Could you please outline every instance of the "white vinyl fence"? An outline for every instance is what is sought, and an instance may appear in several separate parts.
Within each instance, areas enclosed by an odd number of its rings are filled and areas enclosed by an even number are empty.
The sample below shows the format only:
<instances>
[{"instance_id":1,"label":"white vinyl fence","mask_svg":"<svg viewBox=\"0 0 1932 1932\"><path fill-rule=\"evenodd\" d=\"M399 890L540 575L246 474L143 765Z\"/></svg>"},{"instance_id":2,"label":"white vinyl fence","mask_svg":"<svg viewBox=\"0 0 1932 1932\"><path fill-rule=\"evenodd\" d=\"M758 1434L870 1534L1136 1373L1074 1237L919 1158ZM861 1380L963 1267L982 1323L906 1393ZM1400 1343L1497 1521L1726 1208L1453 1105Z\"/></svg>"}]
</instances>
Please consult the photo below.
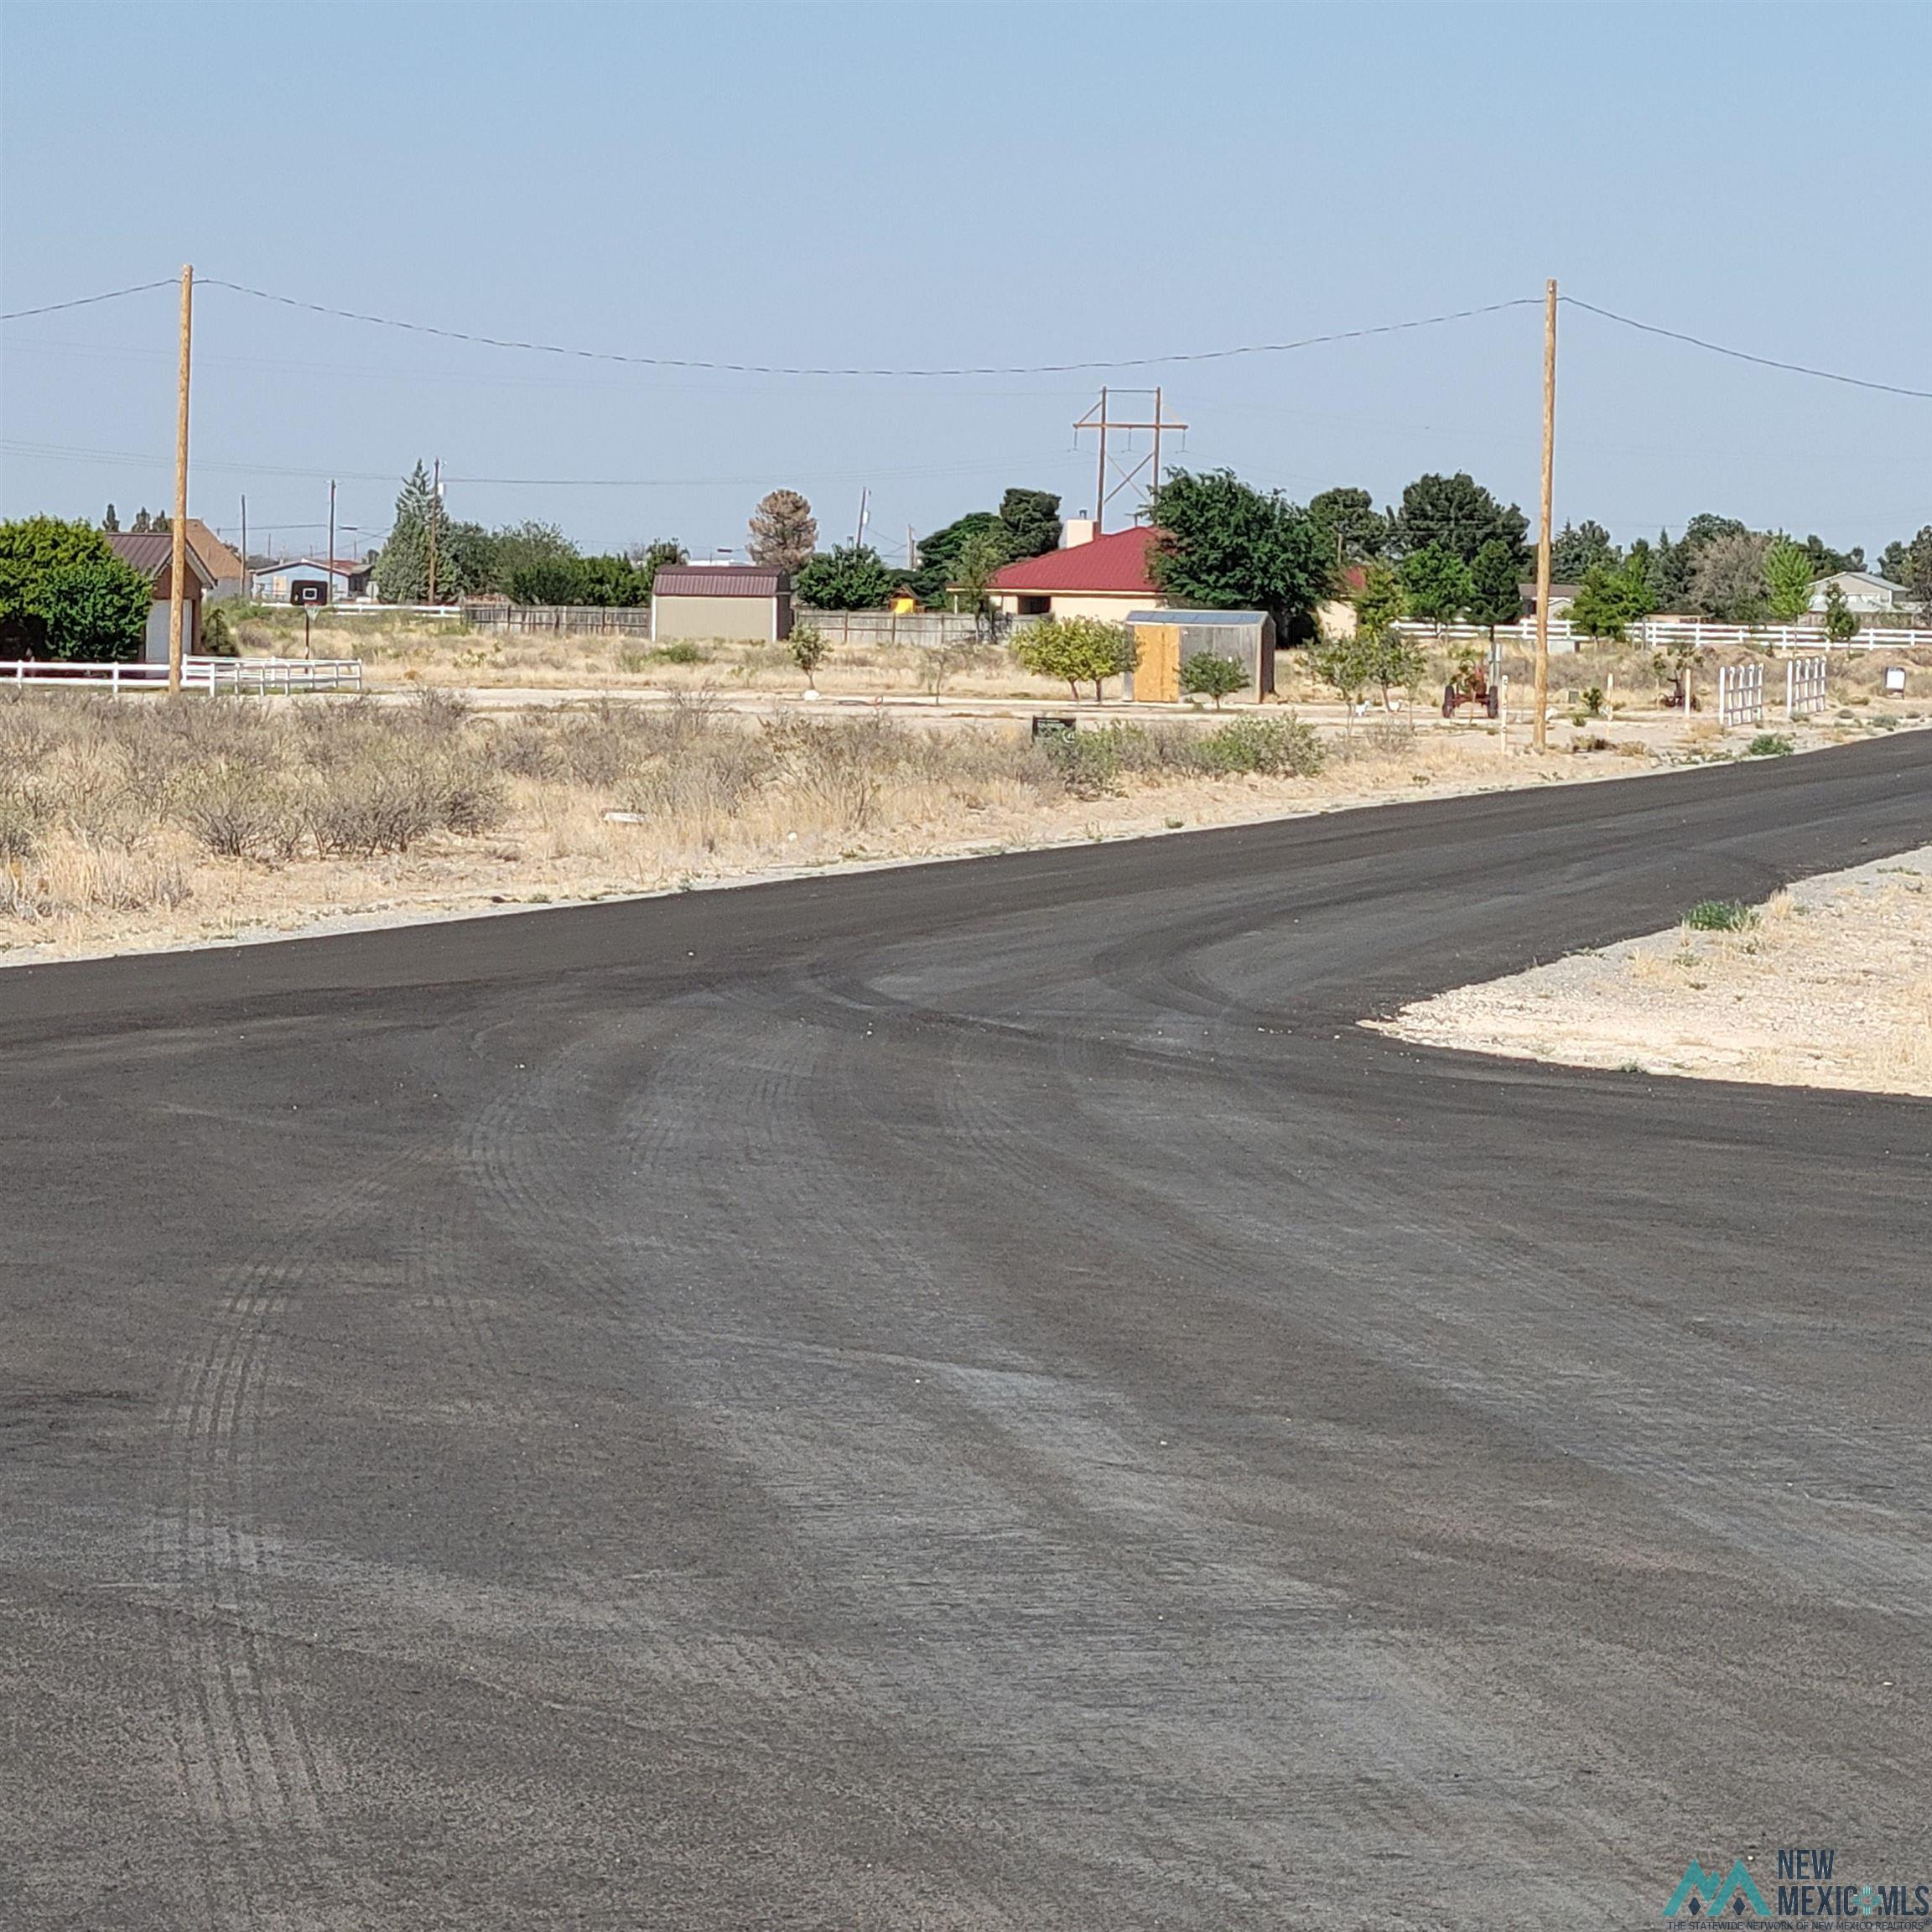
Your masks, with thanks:
<instances>
[{"instance_id":1,"label":"white vinyl fence","mask_svg":"<svg viewBox=\"0 0 1932 1932\"><path fill-rule=\"evenodd\" d=\"M1828 659L1820 657L1786 660L1786 709L1788 719L1794 721L1801 716L1821 713L1828 708L1827 683Z\"/></svg>"},{"instance_id":2,"label":"white vinyl fence","mask_svg":"<svg viewBox=\"0 0 1932 1932\"><path fill-rule=\"evenodd\" d=\"M184 657L182 683L184 690L243 694L286 695L314 692L361 692L363 688L361 661L189 656ZM0 661L0 689L9 683L106 692L111 694L166 688L169 667L164 662L74 662L60 661Z\"/></svg>"},{"instance_id":3,"label":"white vinyl fence","mask_svg":"<svg viewBox=\"0 0 1932 1932\"><path fill-rule=\"evenodd\" d=\"M1801 650L1808 652L1888 648L1932 648L1932 627L1877 627L1864 629L1842 645L1827 637L1820 629L1805 626L1753 626L1717 623L1685 617L1654 616L1626 627L1626 641L1653 648L1685 644L1699 648L1723 646L1774 651ZM1403 635L1425 642L1432 639L1487 643L1489 634L1485 626L1457 623L1440 627L1405 620L1395 627ZM1566 619L1552 618L1547 629L1552 651L1568 653L1594 641ZM1497 643L1533 649L1536 633L1533 619L1497 626Z\"/></svg>"},{"instance_id":4,"label":"white vinyl fence","mask_svg":"<svg viewBox=\"0 0 1932 1932\"><path fill-rule=\"evenodd\" d=\"M1760 663L1721 667L1718 673L1718 720L1722 729L1761 724L1763 720L1763 666Z\"/></svg>"}]
</instances>

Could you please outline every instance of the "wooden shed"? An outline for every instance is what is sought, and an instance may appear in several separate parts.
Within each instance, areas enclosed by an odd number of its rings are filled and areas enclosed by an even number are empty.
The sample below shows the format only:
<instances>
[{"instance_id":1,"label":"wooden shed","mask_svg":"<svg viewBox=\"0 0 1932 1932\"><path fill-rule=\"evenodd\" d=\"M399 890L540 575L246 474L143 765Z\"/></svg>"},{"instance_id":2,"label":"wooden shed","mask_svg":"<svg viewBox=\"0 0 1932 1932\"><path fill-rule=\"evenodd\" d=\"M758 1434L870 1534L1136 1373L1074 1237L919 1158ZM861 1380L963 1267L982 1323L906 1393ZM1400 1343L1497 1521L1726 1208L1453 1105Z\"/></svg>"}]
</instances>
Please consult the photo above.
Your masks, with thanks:
<instances>
[{"instance_id":1,"label":"wooden shed","mask_svg":"<svg viewBox=\"0 0 1932 1932\"><path fill-rule=\"evenodd\" d=\"M652 583L652 634L656 641L719 639L750 641L782 641L790 636L792 626L791 583L785 571L758 565L716 564L661 565Z\"/></svg>"},{"instance_id":2,"label":"wooden shed","mask_svg":"<svg viewBox=\"0 0 1932 1932\"><path fill-rule=\"evenodd\" d=\"M1139 650L1130 693L1136 702L1177 702L1182 694L1181 667L1184 659L1199 654L1230 657L1244 665L1249 675L1248 696L1258 701L1275 689L1275 627L1269 613L1247 610L1145 610L1131 612L1125 621Z\"/></svg>"}]
</instances>

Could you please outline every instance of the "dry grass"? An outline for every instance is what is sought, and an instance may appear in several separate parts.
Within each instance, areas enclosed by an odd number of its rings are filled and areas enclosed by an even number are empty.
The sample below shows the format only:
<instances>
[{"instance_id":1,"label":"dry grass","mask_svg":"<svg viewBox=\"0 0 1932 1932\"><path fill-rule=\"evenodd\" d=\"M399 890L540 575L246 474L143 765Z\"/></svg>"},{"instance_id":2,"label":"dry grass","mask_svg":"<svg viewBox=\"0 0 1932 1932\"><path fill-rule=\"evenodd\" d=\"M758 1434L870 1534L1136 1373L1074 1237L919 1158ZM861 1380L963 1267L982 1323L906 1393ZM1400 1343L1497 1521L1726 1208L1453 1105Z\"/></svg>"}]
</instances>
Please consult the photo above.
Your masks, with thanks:
<instances>
[{"instance_id":1,"label":"dry grass","mask_svg":"<svg viewBox=\"0 0 1932 1932\"><path fill-rule=\"evenodd\" d=\"M111 700L63 694L0 696L0 947L34 955L288 927L351 912L605 896L787 866L1004 847L1265 813L1315 801L1330 758L1316 734L1289 716L1251 714L1213 724L1136 724L1036 741L1010 724L911 729L884 716L746 718L699 695L650 707L614 703L482 715L449 693L426 691L412 701ZM1343 791L1426 778L1441 751L1405 742L1380 755L1367 745L1342 765Z\"/></svg>"}]
</instances>

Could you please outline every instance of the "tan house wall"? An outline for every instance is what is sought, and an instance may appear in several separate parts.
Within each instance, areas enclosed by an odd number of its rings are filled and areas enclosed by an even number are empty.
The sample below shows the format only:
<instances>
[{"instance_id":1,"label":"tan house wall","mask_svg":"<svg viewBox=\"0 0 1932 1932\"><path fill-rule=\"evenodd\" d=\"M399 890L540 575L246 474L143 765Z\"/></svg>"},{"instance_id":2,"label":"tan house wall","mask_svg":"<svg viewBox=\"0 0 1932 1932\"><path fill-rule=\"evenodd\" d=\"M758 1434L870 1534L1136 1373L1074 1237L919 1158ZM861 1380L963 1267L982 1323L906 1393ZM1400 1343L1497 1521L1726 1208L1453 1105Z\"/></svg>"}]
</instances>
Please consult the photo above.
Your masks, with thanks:
<instances>
[{"instance_id":1,"label":"tan house wall","mask_svg":"<svg viewBox=\"0 0 1932 1932\"><path fill-rule=\"evenodd\" d=\"M1163 607L1166 600L1144 592L1112 595L1095 593L1050 594L1048 615L1057 618L1093 617L1112 622L1123 622L1132 611ZM1003 612L1017 615L1022 593L996 593L994 601Z\"/></svg>"},{"instance_id":2,"label":"tan house wall","mask_svg":"<svg viewBox=\"0 0 1932 1932\"><path fill-rule=\"evenodd\" d=\"M774 641L781 637L780 600L773 597L654 595L652 601L652 636L658 641L719 639L733 641Z\"/></svg>"}]
</instances>

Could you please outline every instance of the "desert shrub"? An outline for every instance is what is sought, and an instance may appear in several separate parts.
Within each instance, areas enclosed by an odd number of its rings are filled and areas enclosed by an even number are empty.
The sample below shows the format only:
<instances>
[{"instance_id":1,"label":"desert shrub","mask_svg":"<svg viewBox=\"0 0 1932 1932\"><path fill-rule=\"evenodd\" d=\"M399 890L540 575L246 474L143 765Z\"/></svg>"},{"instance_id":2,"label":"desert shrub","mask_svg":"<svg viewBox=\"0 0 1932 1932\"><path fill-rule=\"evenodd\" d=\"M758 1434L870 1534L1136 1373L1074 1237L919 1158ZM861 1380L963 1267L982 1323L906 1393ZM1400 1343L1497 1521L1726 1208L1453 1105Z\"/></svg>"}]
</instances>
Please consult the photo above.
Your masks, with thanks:
<instances>
[{"instance_id":1,"label":"desert shrub","mask_svg":"<svg viewBox=\"0 0 1932 1932\"><path fill-rule=\"evenodd\" d=\"M1305 776L1314 776L1322 770L1326 751L1315 730L1296 718L1239 718L1202 735L1199 746L1200 768L1208 772Z\"/></svg>"},{"instance_id":2,"label":"desert shrub","mask_svg":"<svg viewBox=\"0 0 1932 1932\"><path fill-rule=\"evenodd\" d=\"M477 836L499 827L508 812L508 795L501 775L476 755L448 756L428 774L435 821L440 828L460 836Z\"/></svg>"},{"instance_id":3,"label":"desert shrub","mask_svg":"<svg viewBox=\"0 0 1932 1932\"><path fill-rule=\"evenodd\" d=\"M318 853L324 857L368 857L403 852L434 827L437 814L434 789L420 769L398 761L372 761L312 773L304 789L302 807L304 823Z\"/></svg>"},{"instance_id":4,"label":"desert shrub","mask_svg":"<svg viewBox=\"0 0 1932 1932\"><path fill-rule=\"evenodd\" d=\"M1795 750L1794 741L1789 735L1771 733L1761 733L1753 737L1745 748L1745 756L1749 757L1769 757L1791 755Z\"/></svg>"},{"instance_id":5,"label":"desert shrub","mask_svg":"<svg viewBox=\"0 0 1932 1932\"><path fill-rule=\"evenodd\" d=\"M181 820L202 849L215 856L241 858L291 856L299 844L304 824L278 776L256 766L222 765L184 802Z\"/></svg>"},{"instance_id":6,"label":"desert shrub","mask_svg":"<svg viewBox=\"0 0 1932 1932\"><path fill-rule=\"evenodd\" d=\"M0 777L0 867L22 863L33 856L39 845L46 816L34 792L18 781Z\"/></svg>"},{"instance_id":7,"label":"desert shrub","mask_svg":"<svg viewBox=\"0 0 1932 1932\"><path fill-rule=\"evenodd\" d=\"M1704 932L1732 932L1746 930L1757 923L1758 916L1754 909L1737 901L1704 901L1694 906L1685 913L1683 923L1689 930Z\"/></svg>"},{"instance_id":8,"label":"desert shrub","mask_svg":"<svg viewBox=\"0 0 1932 1932\"><path fill-rule=\"evenodd\" d=\"M789 652L792 662L804 676L808 688L815 689L815 672L828 653L829 645L821 631L809 622L801 621L794 625L789 641Z\"/></svg>"},{"instance_id":9,"label":"desert shrub","mask_svg":"<svg viewBox=\"0 0 1932 1932\"><path fill-rule=\"evenodd\" d=\"M1039 741L1051 765L1068 792L1076 797L1095 798L1119 789L1123 765L1123 732L1117 728L1103 730L1083 731L1077 730L1057 732Z\"/></svg>"},{"instance_id":10,"label":"desert shrub","mask_svg":"<svg viewBox=\"0 0 1932 1932\"><path fill-rule=\"evenodd\" d=\"M706 662L706 654L696 642L688 640L678 640L658 648L652 654L659 662L674 665L693 666Z\"/></svg>"}]
</instances>

